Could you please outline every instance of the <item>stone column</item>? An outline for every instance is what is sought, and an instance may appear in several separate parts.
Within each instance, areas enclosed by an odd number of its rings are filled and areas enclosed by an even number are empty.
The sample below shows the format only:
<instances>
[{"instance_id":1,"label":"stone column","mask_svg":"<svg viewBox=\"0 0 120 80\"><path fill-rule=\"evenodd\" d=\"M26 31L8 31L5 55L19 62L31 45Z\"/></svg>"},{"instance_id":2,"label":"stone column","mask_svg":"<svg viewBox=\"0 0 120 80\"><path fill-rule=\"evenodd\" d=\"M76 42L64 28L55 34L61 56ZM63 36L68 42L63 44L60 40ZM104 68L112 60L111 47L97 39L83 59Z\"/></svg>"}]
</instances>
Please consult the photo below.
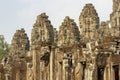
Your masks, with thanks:
<instances>
[{"instance_id":1,"label":"stone column","mask_svg":"<svg viewBox=\"0 0 120 80\"><path fill-rule=\"evenodd\" d=\"M27 63L25 61L21 61L21 62L20 66L21 64L20 72L20 80L26 80L27 78Z\"/></svg>"},{"instance_id":2,"label":"stone column","mask_svg":"<svg viewBox=\"0 0 120 80\"><path fill-rule=\"evenodd\" d=\"M3 72L1 75L1 80L5 80L5 77Z\"/></svg>"},{"instance_id":3,"label":"stone column","mask_svg":"<svg viewBox=\"0 0 120 80\"><path fill-rule=\"evenodd\" d=\"M20 80L26 80L27 78L26 70L24 70L20 72Z\"/></svg>"},{"instance_id":4,"label":"stone column","mask_svg":"<svg viewBox=\"0 0 120 80\"><path fill-rule=\"evenodd\" d=\"M50 55L50 80L55 80L55 49L56 48L52 47Z\"/></svg>"},{"instance_id":5,"label":"stone column","mask_svg":"<svg viewBox=\"0 0 120 80\"><path fill-rule=\"evenodd\" d=\"M119 27L119 16L117 19L117 27Z\"/></svg>"},{"instance_id":6,"label":"stone column","mask_svg":"<svg viewBox=\"0 0 120 80\"><path fill-rule=\"evenodd\" d=\"M17 70L16 73L16 80L20 80L20 70Z\"/></svg>"},{"instance_id":7,"label":"stone column","mask_svg":"<svg viewBox=\"0 0 120 80\"><path fill-rule=\"evenodd\" d=\"M2 80L2 73L0 71L0 80Z\"/></svg>"},{"instance_id":8,"label":"stone column","mask_svg":"<svg viewBox=\"0 0 120 80\"><path fill-rule=\"evenodd\" d=\"M115 80L115 73L113 68L113 64L111 64L111 79L109 80Z\"/></svg>"},{"instance_id":9,"label":"stone column","mask_svg":"<svg viewBox=\"0 0 120 80\"><path fill-rule=\"evenodd\" d=\"M111 68L109 63L108 68L108 80L111 80Z\"/></svg>"},{"instance_id":10,"label":"stone column","mask_svg":"<svg viewBox=\"0 0 120 80\"><path fill-rule=\"evenodd\" d=\"M60 63L59 61L58 66L58 77L57 75L58 79L56 80L62 80L62 76L63 72L62 73L63 69L62 71L63 66L62 68L62 62Z\"/></svg>"},{"instance_id":11,"label":"stone column","mask_svg":"<svg viewBox=\"0 0 120 80\"><path fill-rule=\"evenodd\" d=\"M65 79L65 80L69 80L69 75L68 77L69 73L68 70L69 72L69 67L65 68L66 72L65 70L65 76L66 74Z\"/></svg>"},{"instance_id":12,"label":"stone column","mask_svg":"<svg viewBox=\"0 0 120 80\"><path fill-rule=\"evenodd\" d=\"M70 77L71 75L71 80L75 80L75 67L74 67L69 70L71 70L71 74Z\"/></svg>"},{"instance_id":13,"label":"stone column","mask_svg":"<svg viewBox=\"0 0 120 80\"><path fill-rule=\"evenodd\" d=\"M65 64L65 60L63 58L63 76L62 74L63 78L62 80L67 80L65 79L66 77L66 73Z\"/></svg>"},{"instance_id":14,"label":"stone column","mask_svg":"<svg viewBox=\"0 0 120 80\"><path fill-rule=\"evenodd\" d=\"M10 80L10 75L9 74L5 74L5 80Z\"/></svg>"},{"instance_id":15,"label":"stone column","mask_svg":"<svg viewBox=\"0 0 120 80\"><path fill-rule=\"evenodd\" d=\"M83 75L84 77L83 72L83 65L80 63L78 63L75 69L75 80L83 80Z\"/></svg>"},{"instance_id":16,"label":"stone column","mask_svg":"<svg viewBox=\"0 0 120 80\"><path fill-rule=\"evenodd\" d=\"M44 80L45 72L45 65L43 61L40 61L40 80Z\"/></svg>"},{"instance_id":17,"label":"stone column","mask_svg":"<svg viewBox=\"0 0 120 80\"><path fill-rule=\"evenodd\" d=\"M88 80L88 79L89 75L88 77L89 72L88 74L88 69L87 68L83 71L85 71L84 80Z\"/></svg>"},{"instance_id":18,"label":"stone column","mask_svg":"<svg viewBox=\"0 0 120 80\"><path fill-rule=\"evenodd\" d=\"M108 67L106 67L104 71L104 80L108 80Z\"/></svg>"},{"instance_id":19,"label":"stone column","mask_svg":"<svg viewBox=\"0 0 120 80\"><path fill-rule=\"evenodd\" d=\"M37 50L33 50L32 52L33 58L33 74L34 80L39 80L40 78L40 61L39 52L41 51Z\"/></svg>"},{"instance_id":20,"label":"stone column","mask_svg":"<svg viewBox=\"0 0 120 80\"><path fill-rule=\"evenodd\" d=\"M32 80L33 78L33 74L32 63L27 63L27 80Z\"/></svg>"},{"instance_id":21,"label":"stone column","mask_svg":"<svg viewBox=\"0 0 120 80\"><path fill-rule=\"evenodd\" d=\"M120 62L119 64L119 80L120 80Z\"/></svg>"}]
</instances>

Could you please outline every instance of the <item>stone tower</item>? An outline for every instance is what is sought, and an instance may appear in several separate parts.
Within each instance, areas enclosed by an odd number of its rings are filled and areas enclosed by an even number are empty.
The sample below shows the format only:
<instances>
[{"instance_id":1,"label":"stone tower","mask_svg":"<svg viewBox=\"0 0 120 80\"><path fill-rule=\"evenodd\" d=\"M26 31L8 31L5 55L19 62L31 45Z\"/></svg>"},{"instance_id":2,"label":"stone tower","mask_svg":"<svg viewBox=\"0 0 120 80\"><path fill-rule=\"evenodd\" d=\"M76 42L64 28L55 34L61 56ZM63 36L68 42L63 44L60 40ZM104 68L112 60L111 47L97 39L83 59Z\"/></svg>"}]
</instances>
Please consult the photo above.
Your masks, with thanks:
<instances>
[{"instance_id":1,"label":"stone tower","mask_svg":"<svg viewBox=\"0 0 120 80\"><path fill-rule=\"evenodd\" d=\"M97 13L93 5L91 4L86 4L83 9L81 13L79 18L80 30L80 35L82 40L84 40L84 41L89 39L90 40L94 40L97 36L97 30L99 27L99 18Z\"/></svg>"},{"instance_id":2,"label":"stone tower","mask_svg":"<svg viewBox=\"0 0 120 80\"><path fill-rule=\"evenodd\" d=\"M74 21L75 20L71 19L67 16L66 16L60 27L58 37L59 35L58 40L58 49L56 53L57 53L57 63L58 67L57 68L58 72L57 77L58 79L56 80L75 80L75 65L77 64L77 60L79 57L79 53L80 51L78 45L79 45L80 37L78 27Z\"/></svg>"},{"instance_id":3,"label":"stone tower","mask_svg":"<svg viewBox=\"0 0 120 80\"><path fill-rule=\"evenodd\" d=\"M9 55L7 56L3 59L4 69L5 80L26 80L26 77L27 73L26 75L27 70L27 66L26 59L25 59L27 55L27 53L29 50L29 42L26 32L25 34L25 30L22 28L21 30L17 30L13 37L11 45L11 49Z\"/></svg>"},{"instance_id":4,"label":"stone tower","mask_svg":"<svg viewBox=\"0 0 120 80\"><path fill-rule=\"evenodd\" d=\"M77 26L73 19L71 19L67 16L68 17L65 17L64 21L60 27L59 34L58 42L58 46L67 46L65 47L69 46L72 46L77 43L79 43L80 36L79 35L79 31Z\"/></svg>"},{"instance_id":5,"label":"stone tower","mask_svg":"<svg viewBox=\"0 0 120 80\"><path fill-rule=\"evenodd\" d=\"M111 27L111 35L113 36L117 36L115 37L120 36L120 0L113 0L113 11L110 15L110 19Z\"/></svg>"},{"instance_id":6,"label":"stone tower","mask_svg":"<svg viewBox=\"0 0 120 80\"><path fill-rule=\"evenodd\" d=\"M34 48L32 47L36 48L38 48L32 45L41 45L43 43L48 43L46 44L53 43L54 39L53 28L50 21L49 22L48 17L45 13L41 13L43 14L37 16L37 18L36 22L33 26L32 32L31 35L31 48Z\"/></svg>"},{"instance_id":7,"label":"stone tower","mask_svg":"<svg viewBox=\"0 0 120 80\"><path fill-rule=\"evenodd\" d=\"M29 46L29 41L27 35L28 34L26 34L24 29L20 29L22 30L17 30L13 37L11 47L10 54L11 54L17 57L24 57L25 55L29 50L30 44Z\"/></svg>"},{"instance_id":8,"label":"stone tower","mask_svg":"<svg viewBox=\"0 0 120 80\"><path fill-rule=\"evenodd\" d=\"M120 0L113 0L113 12L117 11L120 4Z\"/></svg>"},{"instance_id":9,"label":"stone tower","mask_svg":"<svg viewBox=\"0 0 120 80\"><path fill-rule=\"evenodd\" d=\"M44 13L43 13L39 15L38 14L36 22L33 27L31 37L31 48L30 52L32 55L33 71L33 79L31 77L32 80L35 79L33 80L54 80L52 79L51 79L53 74L54 73L49 73L54 71L50 71L53 70L54 63L53 60L55 58L51 58L54 56L53 51L55 51L51 48L53 48L52 44L54 43L54 30L52 25L51 24L50 20L48 20L48 16Z\"/></svg>"}]
</instances>

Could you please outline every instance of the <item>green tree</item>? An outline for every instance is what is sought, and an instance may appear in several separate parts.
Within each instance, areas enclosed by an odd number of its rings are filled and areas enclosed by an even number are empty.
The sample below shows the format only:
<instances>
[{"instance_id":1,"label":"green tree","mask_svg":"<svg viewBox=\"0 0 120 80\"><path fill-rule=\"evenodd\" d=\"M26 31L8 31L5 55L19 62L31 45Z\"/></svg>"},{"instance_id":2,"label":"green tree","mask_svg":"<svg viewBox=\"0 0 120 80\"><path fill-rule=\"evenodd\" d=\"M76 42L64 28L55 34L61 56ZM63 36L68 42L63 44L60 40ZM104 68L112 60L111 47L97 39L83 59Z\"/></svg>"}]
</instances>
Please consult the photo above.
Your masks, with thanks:
<instances>
[{"instance_id":1,"label":"green tree","mask_svg":"<svg viewBox=\"0 0 120 80\"><path fill-rule=\"evenodd\" d=\"M8 54L10 49L10 45L6 42L4 36L2 35L0 35L0 62L4 56Z\"/></svg>"}]
</instances>

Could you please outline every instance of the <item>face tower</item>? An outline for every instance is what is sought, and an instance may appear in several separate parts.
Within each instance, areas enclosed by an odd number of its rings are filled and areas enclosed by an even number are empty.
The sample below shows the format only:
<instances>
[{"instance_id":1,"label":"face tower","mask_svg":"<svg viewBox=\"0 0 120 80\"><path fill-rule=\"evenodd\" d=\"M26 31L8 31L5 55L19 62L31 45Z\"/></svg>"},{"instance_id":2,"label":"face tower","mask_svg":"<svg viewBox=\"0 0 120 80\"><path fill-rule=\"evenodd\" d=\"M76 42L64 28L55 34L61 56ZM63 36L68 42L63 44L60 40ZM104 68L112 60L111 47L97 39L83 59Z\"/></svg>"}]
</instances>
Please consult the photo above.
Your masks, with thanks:
<instances>
[{"instance_id":1,"label":"face tower","mask_svg":"<svg viewBox=\"0 0 120 80\"><path fill-rule=\"evenodd\" d=\"M113 0L113 11L110 16L110 20L111 28L111 35L113 36L117 36L115 37L120 36L120 0Z\"/></svg>"},{"instance_id":2,"label":"face tower","mask_svg":"<svg viewBox=\"0 0 120 80\"><path fill-rule=\"evenodd\" d=\"M52 55L52 48L51 44L52 45L54 41L54 30L52 25L51 24L50 20L48 20L48 16L44 13L43 13L39 15L38 14L36 22L33 27L31 35L31 49L30 51L32 55L33 71L33 73L34 77L33 75L34 80L47 80L51 79L49 80L53 79L51 78L53 74L54 73L49 73L52 72L54 71L51 71L53 67L51 66L53 66L51 60L49 59L53 59L51 53Z\"/></svg>"},{"instance_id":3,"label":"face tower","mask_svg":"<svg viewBox=\"0 0 120 80\"><path fill-rule=\"evenodd\" d=\"M86 41L87 39L87 41L90 40L94 40L96 38L97 34L96 35L97 31L98 27L99 29L99 18L97 13L93 5L91 4L86 4L83 9L81 13L79 18L80 30L80 35L82 40Z\"/></svg>"}]
</instances>

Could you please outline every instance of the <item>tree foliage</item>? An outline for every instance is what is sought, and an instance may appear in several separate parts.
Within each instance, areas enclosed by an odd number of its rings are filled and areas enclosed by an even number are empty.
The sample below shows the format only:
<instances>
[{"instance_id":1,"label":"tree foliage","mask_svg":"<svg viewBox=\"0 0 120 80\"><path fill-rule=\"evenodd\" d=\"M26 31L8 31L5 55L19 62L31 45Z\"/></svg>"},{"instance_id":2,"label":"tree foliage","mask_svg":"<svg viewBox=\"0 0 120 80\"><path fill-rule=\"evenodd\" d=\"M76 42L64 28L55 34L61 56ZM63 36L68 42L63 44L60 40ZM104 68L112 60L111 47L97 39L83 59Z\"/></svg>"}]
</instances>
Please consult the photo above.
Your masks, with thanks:
<instances>
[{"instance_id":1,"label":"tree foliage","mask_svg":"<svg viewBox=\"0 0 120 80\"><path fill-rule=\"evenodd\" d=\"M4 56L8 54L10 49L10 45L6 42L3 35L0 35L0 62Z\"/></svg>"}]
</instances>

